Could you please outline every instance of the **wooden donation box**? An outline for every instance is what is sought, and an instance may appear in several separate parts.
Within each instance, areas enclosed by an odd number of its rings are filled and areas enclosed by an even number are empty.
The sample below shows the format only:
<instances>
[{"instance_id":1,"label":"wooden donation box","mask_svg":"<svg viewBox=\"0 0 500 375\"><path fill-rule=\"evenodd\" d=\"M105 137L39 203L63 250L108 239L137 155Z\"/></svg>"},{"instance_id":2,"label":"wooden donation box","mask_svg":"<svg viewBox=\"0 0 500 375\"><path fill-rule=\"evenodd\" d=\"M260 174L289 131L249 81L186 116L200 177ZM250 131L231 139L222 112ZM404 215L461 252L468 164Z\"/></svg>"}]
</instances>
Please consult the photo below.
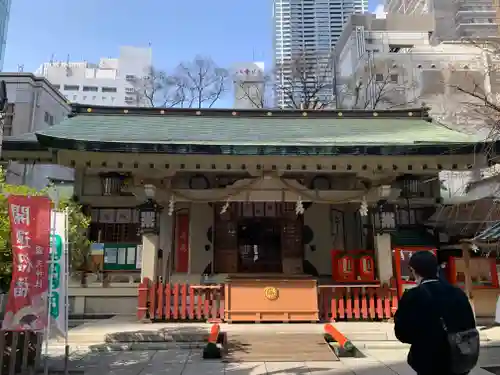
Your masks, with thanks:
<instances>
[{"instance_id":1,"label":"wooden donation box","mask_svg":"<svg viewBox=\"0 0 500 375\"><path fill-rule=\"evenodd\" d=\"M281 274L271 275L246 275L231 275L226 285L226 299L225 320L229 322L247 321L258 322L272 321L281 322L302 321L315 322L319 319L318 314L317 281L306 275L285 275Z\"/></svg>"}]
</instances>

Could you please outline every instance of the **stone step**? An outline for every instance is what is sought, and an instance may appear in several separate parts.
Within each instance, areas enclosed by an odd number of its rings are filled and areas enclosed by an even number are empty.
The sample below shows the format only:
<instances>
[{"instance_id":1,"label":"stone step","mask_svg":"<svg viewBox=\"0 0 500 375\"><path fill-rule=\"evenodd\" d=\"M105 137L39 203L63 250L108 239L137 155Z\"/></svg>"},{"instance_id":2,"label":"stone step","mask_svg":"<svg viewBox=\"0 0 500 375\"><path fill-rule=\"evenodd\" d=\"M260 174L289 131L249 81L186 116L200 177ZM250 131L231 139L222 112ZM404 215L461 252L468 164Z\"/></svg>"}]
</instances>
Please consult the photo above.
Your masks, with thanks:
<instances>
[{"instance_id":1,"label":"stone step","mask_svg":"<svg viewBox=\"0 0 500 375\"><path fill-rule=\"evenodd\" d=\"M242 335L238 335L233 334L227 336L227 353L224 360L238 362L287 361L338 361L337 357L325 342L321 334L281 334L269 335L265 334L261 335L256 334Z\"/></svg>"}]
</instances>

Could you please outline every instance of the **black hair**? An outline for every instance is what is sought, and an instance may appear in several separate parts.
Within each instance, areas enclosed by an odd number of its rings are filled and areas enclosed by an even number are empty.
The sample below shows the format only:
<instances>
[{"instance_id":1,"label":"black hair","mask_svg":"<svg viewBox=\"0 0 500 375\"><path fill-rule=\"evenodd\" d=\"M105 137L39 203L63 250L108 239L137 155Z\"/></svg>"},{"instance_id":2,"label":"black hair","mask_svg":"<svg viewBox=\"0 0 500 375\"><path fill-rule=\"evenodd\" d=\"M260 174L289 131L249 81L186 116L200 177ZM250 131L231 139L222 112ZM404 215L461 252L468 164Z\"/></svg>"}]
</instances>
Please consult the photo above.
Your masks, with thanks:
<instances>
[{"instance_id":1,"label":"black hair","mask_svg":"<svg viewBox=\"0 0 500 375\"><path fill-rule=\"evenodd\" d=\"M419 276L425 279L433 279L437 278L438 266L438 261L436 256L432 252L428 251L418 251L412 255L409 261L409 265L415 272Z\"/></svg>"}]
</instances>

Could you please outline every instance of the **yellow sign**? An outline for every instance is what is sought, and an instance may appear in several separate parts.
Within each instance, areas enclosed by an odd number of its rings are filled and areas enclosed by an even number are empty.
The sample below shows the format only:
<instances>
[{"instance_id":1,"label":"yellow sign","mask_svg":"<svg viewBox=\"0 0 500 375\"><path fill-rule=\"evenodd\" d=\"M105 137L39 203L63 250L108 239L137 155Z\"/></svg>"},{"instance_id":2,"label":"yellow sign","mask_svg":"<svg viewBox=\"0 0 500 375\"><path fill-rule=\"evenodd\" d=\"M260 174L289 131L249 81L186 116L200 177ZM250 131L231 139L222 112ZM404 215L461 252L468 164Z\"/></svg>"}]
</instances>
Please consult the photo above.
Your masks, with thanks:
<instances>
[{"instance_id":1,"label":"yellow sign","mask_svg":"<svg viewBox=\"0 0 500 375\"><path fill-rule=\"evenodd\" d=\"M264 290L264 295L267 299L272 301L277 300L279 296L279 292L277 288L273 287L266 287Z\"/></svg>"}]
</instances>

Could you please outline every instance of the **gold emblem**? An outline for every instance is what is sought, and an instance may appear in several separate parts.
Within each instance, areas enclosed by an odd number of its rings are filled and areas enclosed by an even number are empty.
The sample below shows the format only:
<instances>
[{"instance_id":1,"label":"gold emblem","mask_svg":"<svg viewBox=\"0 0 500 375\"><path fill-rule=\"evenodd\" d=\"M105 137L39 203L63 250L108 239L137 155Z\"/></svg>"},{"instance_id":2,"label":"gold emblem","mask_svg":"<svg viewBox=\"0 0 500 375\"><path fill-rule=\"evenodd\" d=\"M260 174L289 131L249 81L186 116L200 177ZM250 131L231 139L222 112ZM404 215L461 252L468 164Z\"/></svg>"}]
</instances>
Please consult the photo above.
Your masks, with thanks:
<instances>
[{"instance_id":1,"label":"gold emblem","mask_svg":"<svg viewBox=\"0 0 500 375\"><path fill-rule=\"evenodd\" d=\"M278 299L279 295L278 289L274 287L266 287L264 290L264 296L269 300L273 301Z\"/></svg>"}]
</instances>

